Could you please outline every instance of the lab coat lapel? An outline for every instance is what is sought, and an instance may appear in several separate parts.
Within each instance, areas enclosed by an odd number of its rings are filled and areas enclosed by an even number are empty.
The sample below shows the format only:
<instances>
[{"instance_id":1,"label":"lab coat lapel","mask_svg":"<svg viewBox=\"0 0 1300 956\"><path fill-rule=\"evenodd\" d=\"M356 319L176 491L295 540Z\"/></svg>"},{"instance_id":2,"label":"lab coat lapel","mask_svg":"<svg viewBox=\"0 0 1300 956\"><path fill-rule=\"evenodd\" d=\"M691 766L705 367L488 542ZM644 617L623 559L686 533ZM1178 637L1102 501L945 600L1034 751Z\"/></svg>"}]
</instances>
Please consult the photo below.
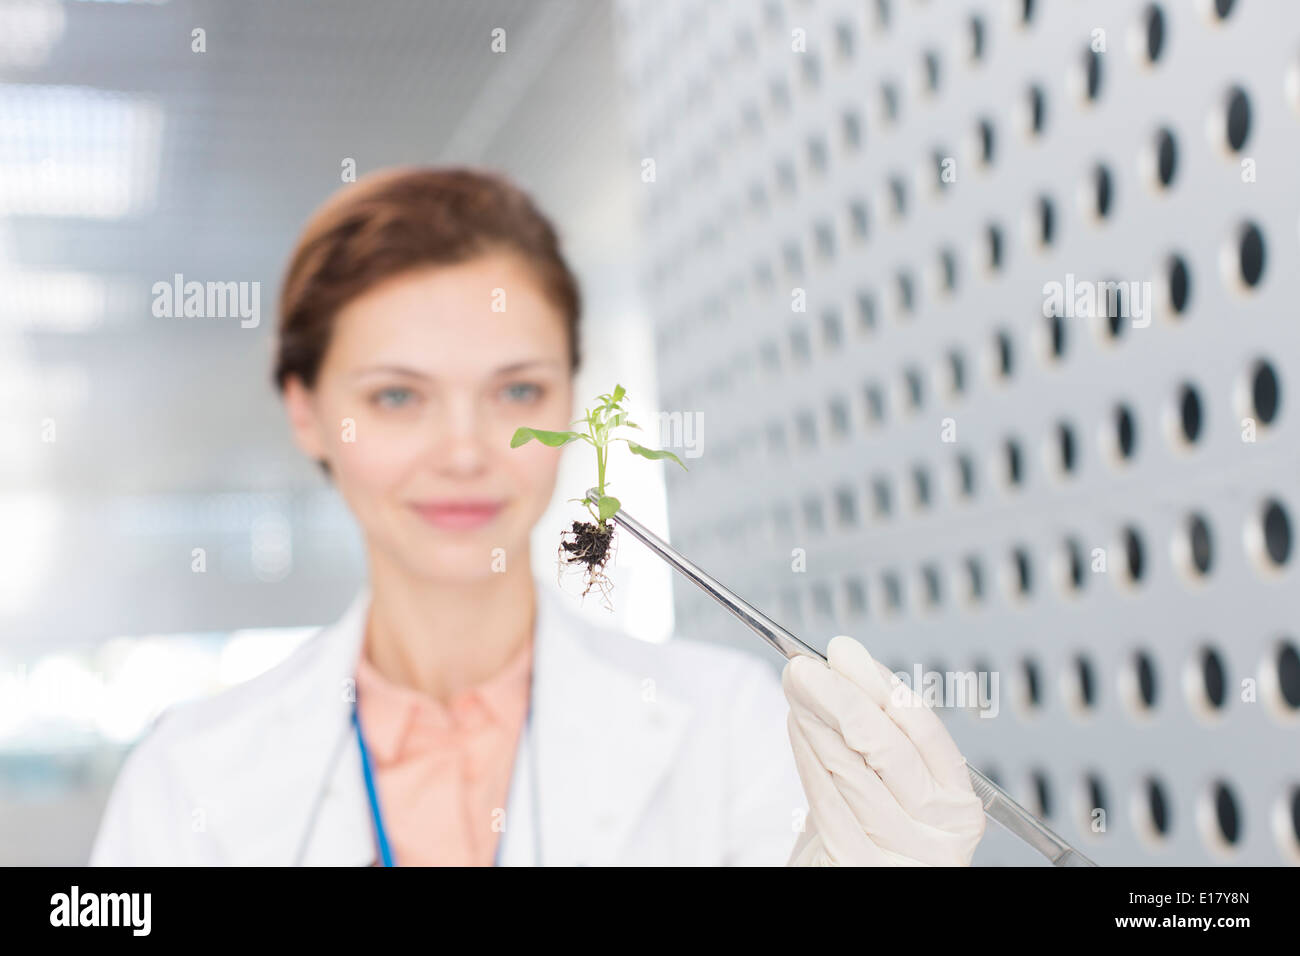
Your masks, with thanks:
<instances>
[{"instance_id":1,"label":"lab coat lapel","mask_svg":"<svg viewBox=\"0 0 1300 956\"><path fill-rule=\"evenodd\" d=\"M293 729L288 738L302 741L319 738L329 741L328 755L320 753L320 748L312 747L310 775L304 770L304 779L314 779L317 803L294 832L297 838L292 859L302 865L367 866L376 862L376 850L360 755L351 723L351 707L355 696L355 667L363 642L370 601L370 588L364 584L340 621L331 630L318 666L311 669L298 692L298 704L286 703L280 717Z\"/></svg>"},{"instance_id":2,"label":"lab coat lapel","mask_svg":"<svg viewBox=\"0 0 1300 956\"><path fill-rule=\"evenodd\" d=\"M314 827L301 835L299 859L301 865L366 866L377 864L377 853L359 751L349 721L339 736L340 753L326 791L322 797Z\"/></svg>"},{"instance_id":3,"label":"lab coat lapel","mask_svg":"<svg viewBox=\"0 0 1300 956\"><path fill-rule=\"evenodd\" d=\"M370 596L368 587L362 587L342 617L294 653L302 655L297 667L286 673L279 685L258 688L256 679L247 686L248 700L232 718L207 730L174 756L183 768L189 794L220 859L236 865L367 865L373 860L374 850L358 753L349 735L354 667L364 635ZM238 780L227 779L230 767L238 767Z\"/></svg>"},{"instance_id":4,"label":"lab coat lapel","mask_svg":"<svg viewBox=\"0 0 1300 956\"><path fill-rule=\"evenodd\" d=\"M539 580L534 684L533 749L522 734L511 785L501 861L506 865L530 865L535 861L531 776L536 771L540 793L541 855L544 866L613 864L646 810L683 739L691 708L656 687L650 675L638 673L601 652L601 641L612 645L634 639L589 623L566 605L575 599Z\"/></svg>"}]
</instances>

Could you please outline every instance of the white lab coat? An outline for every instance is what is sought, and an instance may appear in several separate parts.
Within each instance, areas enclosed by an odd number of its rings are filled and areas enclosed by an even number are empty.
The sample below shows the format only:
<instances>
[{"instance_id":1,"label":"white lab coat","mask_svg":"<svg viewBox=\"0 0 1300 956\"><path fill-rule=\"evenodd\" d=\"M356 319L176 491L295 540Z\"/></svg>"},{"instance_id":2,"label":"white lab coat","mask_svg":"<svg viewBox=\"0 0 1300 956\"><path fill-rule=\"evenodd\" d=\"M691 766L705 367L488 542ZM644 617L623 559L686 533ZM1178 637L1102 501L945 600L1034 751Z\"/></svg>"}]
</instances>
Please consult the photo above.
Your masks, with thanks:
<instances>
[{"instance_id":1,"label":"white lab coat","mask_svg":"<svg viewBox=\"0 0 1300 956\"><path fill-rule=\"evenodd\" d=\"M534 711L543 865L784 865L807 805L793 762L786 726L788 707L773 668L745 652L681 639L655 646L579 616L565 593L538 581ZM347 691L363 636L370 595L364 585L341 619L311 636L285 660L252 680L199 700L170 706L126 758L108 801L89 862L96 865L370 865L376 854L359 753L351 726ZM534 865L529 749L522 733L508 799L501 850L503 865Z\"/></svg>"}]
</instances>

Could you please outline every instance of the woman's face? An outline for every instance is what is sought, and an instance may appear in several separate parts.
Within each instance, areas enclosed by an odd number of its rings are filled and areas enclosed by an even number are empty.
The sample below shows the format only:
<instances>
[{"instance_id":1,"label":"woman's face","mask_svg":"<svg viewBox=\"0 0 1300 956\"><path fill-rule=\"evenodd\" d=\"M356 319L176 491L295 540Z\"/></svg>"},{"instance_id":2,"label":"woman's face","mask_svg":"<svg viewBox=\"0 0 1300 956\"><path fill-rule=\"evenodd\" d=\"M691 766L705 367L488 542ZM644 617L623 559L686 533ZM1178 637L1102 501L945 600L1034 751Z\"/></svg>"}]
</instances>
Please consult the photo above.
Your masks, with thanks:
<instances>
[{"instance_id":1,"label":"woman's face","mask_svg":"<svg viewBox=\"0 0 1300 956\"><path fill-rule=\"evenodd\" d=\"M568 335L562 313L547 300L527 263L510 253L490 253L458 265L431 267L393 277L348 303L336 316L332 338L314 389L308 393L296 378L287 382L285 396L297 443L309 456L327 461L337 487L361 526L371 555L424 579L468 581L527 564L529 534L551 499L561 450L532 442L512 450L508 442L519 425L565 431L574 415ZM487 516L446 506L467 502L498 506Z\"/></svg>"}]
</instances>

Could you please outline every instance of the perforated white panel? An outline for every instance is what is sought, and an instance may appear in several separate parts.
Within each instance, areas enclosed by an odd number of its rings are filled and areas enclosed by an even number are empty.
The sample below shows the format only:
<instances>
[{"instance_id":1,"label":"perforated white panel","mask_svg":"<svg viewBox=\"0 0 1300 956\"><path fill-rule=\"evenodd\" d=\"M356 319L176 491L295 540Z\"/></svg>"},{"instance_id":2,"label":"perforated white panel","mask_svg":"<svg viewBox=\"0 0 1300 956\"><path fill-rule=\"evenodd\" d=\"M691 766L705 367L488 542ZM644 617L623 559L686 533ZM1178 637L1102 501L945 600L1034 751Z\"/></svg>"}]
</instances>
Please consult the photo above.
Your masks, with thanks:
<instances>
[{"instance_id":1,"label":"perforated white panel","mask_svg":"<svg viewBox=\"0 0 1300 956\"><path fill-rule=\"evenodd\" d=\"M896 670L983 671L997 681L996 717L947 706L940 711L967 756L1101 863L1295 863L1300 857L1300 642L1294 533L1300 510L1293 384L1300 379L1296 262L1300 246L1300 4L1249 2L1117 2L653 2L621 3L620 34L643 168L654 264L647 278L657 322L663 409L702 415L704 455L668 472L673 541L688 555L815 645L849 632ZM678 582L681 631L750 647L754 638L692 587ZM976 862L1033 863L1035 856L992 825Z\"/></svg>"}]
</instances>

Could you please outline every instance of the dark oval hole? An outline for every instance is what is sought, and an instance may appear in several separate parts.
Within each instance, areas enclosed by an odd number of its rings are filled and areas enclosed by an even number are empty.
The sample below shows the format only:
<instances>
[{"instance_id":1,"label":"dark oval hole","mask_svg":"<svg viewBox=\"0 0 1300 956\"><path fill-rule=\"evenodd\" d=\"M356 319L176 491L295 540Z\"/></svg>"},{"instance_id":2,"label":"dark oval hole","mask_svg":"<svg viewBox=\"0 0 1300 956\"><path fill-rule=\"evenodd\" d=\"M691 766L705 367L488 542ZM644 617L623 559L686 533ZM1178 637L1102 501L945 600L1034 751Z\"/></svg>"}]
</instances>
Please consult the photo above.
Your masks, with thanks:
<instances>
[{"instance_id":1,"label":"dark oval hole","mask_svg":"<svg viewBox=\"0 0 1300 956\"><path fill-rule=\"evenodd\" d=\"M1228 94L1226 116L1226 140L1230 149L1235 152L1241 150L1249 137L1251 122L1251 109L1248 95L1239 87L1233 87Z\"/></svg>"},{"instance_id":2,"label":"dark oval hole","mask_svg":"<svg viewBox=\"0 0 1300 956\"><path fill-rule=\"evenodd\" d=\"M910 369L905 374L906 389L910 406L915 409L920 407L923 403L923 385L921 375L914 369Z\"/></svg>"},{"instance_id":3,"label":"dark oval hole","mask_svg":"<svg viewBox=\"0 0 1300 956\"><path fill-rule=\"evenodd\" d=\"M968 497L974 493L974 469L972 461L967 456L962 456L958 462L961 490L963 495Z\"/></svg>"},{"instance_id":4,"label":"dark oval hole","mask_svg":"<svg viewBox=\"0 0 1300 956\"><path fill-rule=\"evenodd\" d=\"M1095 101L1100 93L1102 78L1102 67L1101 54L1089 47L1084 54L1085 61L1084 65L1086 80L1086 96L1089 101Z\"/></svg>"},{"instance_id":5,"label":"dark oval hole","mask_svg":"<svg viewBox=\"0 0 1300 956\"><path fill-rule=\"evenodd\" d=\"M1018 444L1013 440L1008 440L1004 447L1006 457L1008 482L1012 485L1019 485L1022 479L1021 456Z\"/></svg>"},{"instance_id":6,"label":"dark oval hole","mask_svg":"<svg viewBox=\"0 0 1300 956\"><path fill-rule=\"evenodd\" d=\"M1124 329L1125 305L1123 284L1115 280L1110 280L1105 283L1107 331L1112 339L1120 337Z\"/></svg>"},{"instance_id":7,"label":"dark oval hole","mask_svg":"<svg viewBox=\"0 0 1300 956\"><path fill-rule=\"evenodd\" d=\"M950 251L944 251L940 256L943 288L951 293L957 287L957 262L955 254Z\"/></svg>"},{"instance_id":8,"label":"dark oval hole","mask_svg":"<svg viewBox=\"0 0 1300 956\"><path fill-rule=\"evenodd\" d=\"M891 511L891 496L889 484L886 479L878 478L873 483L873 500L876 513L878 517L887 517Z\"/></svg>"},{"instance_id":9,"label":"dark oval hole","mask_svg":"<svg viewBox=\"0 0 1300 956\"><path fill-rule=\"evenodd\" d=\"M900 218L904 216L906 212L906 187L902 180L896 178L891 180L889 186L894 215Z\"/></svg>"},{"instance_id":10,"label":"dark oval hole","mask_svg":"<svg viewBox=\"0 0 1300 956\"><path fill-rule=\"evenodd\" d=\"M918 467L913 470L914 495L919 508L929 507L930 502L930 487L928 474L923 467Z\"/></svg>"},{"instance_id":11,"label":"dark oval hole","mask_svg":"<svg viewBox=\"0 0 1300 956\"><path fill-rule=\"evenodd\" d=\"M1055 237L1055 216L1054 207L1049 197L1040 197L1038 201L1039 239L1042 245L1051 245Z\"/></svg>"},{"instance_id":12,"label":"dark oval hole","mask_svg":"<svg viewBox=\"0 0 1300 956\"><path fill-rule=\"evenodd\" d=\"M1140 537L1134 528L1128 528L1124 530L1123 539L1127 572L1131 580L1136 583L1142 579L1145 570L1144 563L1144 551Z\"/></svg>"},{"instance_id":13,"label":"dark oval hole","mask_svg":"<svg viewBox=\"0 0 1300 956\"><path fill-rule=\"evenodd\" d=\"M1280 401L1280 388L1276 374L1270 363L1265 360L1260 360L1255 363L1251 386L1252 402L1255 418L1265 424L1271 424L1276 417Z\"/></svg>"},{"instance_id":14,"label":"dark oval hole","mask_svg":"<svg viewBox=\"0 0 1300 956\"><path fill-rule=\"evenodd\" d=\"M1187 306L1190 290L1190 277L1187 265L1182 257L1176 255L1170 258L1168 273L1169 295L1170 306L1175 314L1182 314Z\"/></svg>"},{"instance_id":15,"label":"dark oval hole","mask_svg":"<svg viewBox=\"0 0 1300 956\"><path fill-rule=\"evenodd\" d=\"M1049 318L1050 351L1053 358L1058 360L1064 355L1067 345L1067 336L1065 324L1063 317L1059 315L1054 315Z\"/></svg>"},{"instance_id":16,"label":"dark oval hole","mask_svg":"<svg viewBox=\"0 0 1300 956\"><path fill-rule=\"evenodd\" d=\"M1029 92L1030 104L1030 124L1031 132L1035 135L1041 134L1045 128L1046 112L1045 95L1040 87L1034 85Z\"/></svg>"},{"instance_id":17,"label":"dark oval hole","mask_svg":"<svg viewBox=\"0 0 1300 956\"><path fill-rule=\"evenodd\" d=\"M1146 652L1140 651L1135 654L1134 662L1139 702L1145 708L1149 709L1154 706L1157 694L1156 672L1154 662Z\"/></svg>"},{"instance_id":18,"label":"dark oval hole","mask_svg":"<svg viewBox=\"0 0 1300 956\"><path fill-rule=\"evenodd\" d=\"M975 61L982 60L985 52L985 27L982 19L977 16L971 16L968 22L969 32L969 45L970 58Z\"/></svg>"},{"instance_id":19,"label":"dark oval hole","mask_svg":"<svg viewBox=\"0 0 1300 956\"><path fill-rule=\"evenodd\" d=\"M1117 450L1122 459L1130 459L1134 453L1136 440L1135 427L1133 416L1128 407L1121 405L1115 410L1116 444Z\"/></svg>"},{"instance_id":20,"label":"dark oval hole","mask_svg":"<svg viewBox=\"0 0 1300 956\"><path fill-rule=\"evenodd\" d=\"M1163 787L1154 779L1148 779L1146 783L1146 792L1150 821L1155 832L1162 836L1169 831L1169 808Z\"/></svg>"},{"instance_id":21,"label":"dark oval hole","mask_svg":"<svg viewBox=\"0 0 1300 956\"><path fill-rule=\"evenodd\" d=\"M1073 431L1067 423L1061 423L1057 425L1058 448L1061 468L1064 472L1069 473L1073 472L1076 464L1076 449Z\"/></svg>"},{"instance_id":22,"label":"dark oval hole","mask_svg":"<svg viewBox=\"0 0 1300 956\"><path fill-rule=\"evenodd\" d=\"M1013 369L1013 349L1010 337L1006 332L999 332L996 339L999 375L1004 378L1011 376Z\"/></svg>"},{"instance_id":23,"label":"dark oval hole","mask_svg":"<svg viewBox=\"0 0 1300 956\"><path fill-rule=\"evenodd\" d=\"M995 134L992 124L987 120L982 120L979 124L980 150L981 163L989 164L993 162L995 146Z\"/></svg>"},{"instance_id":24,"label":"dark oval hole","mask_svg":"<svg viewBox=\"0 0 1300 956\"><path fill-rule=\"evenodd\" d=\"M971 557L966 560L966 568L972 600L978 601L982 599L984 592L983 575L981 566L977 558Z\"/></svg>"},{"instance_id":25,"label":"dark oval hole","mask_svg":"<svg viewBox=\"0 0 1300 956\"><path fill-rule=\"evenodd\" d=\"M1188 531L1192 565L1196 573L1203 575L1209 572L1212 562L1212 545L1209 527L1201 516L1197 515L1190 520Z\"/></svg>"},{"instance_id":26,"label":"dark oval hole","mask_svg":"<svg viewBox=\"0 0 1300 956\"><path fill-rule=\"evenodd\" d=\"M1001 269L1003 260L1003 246L1001 230L996 226L990 225L986 231L987 257L989 268L994 271Z\"/></svg>"},{"instance_id":27,"label":"dark oval hole","mask_svg":"<svg viewBox=\"0 0 1300 956\"><path fill-rule=\"evenodd\" d=\"M887 573L883 579L886 596L886 602L889 608L896 611L901 608L903 601L901 584L898 578L892 573Z\"/></svg>"},{"instance_id":28,"label":"dark oval hole","mask_svg":"<svg viewBox=\"0 0 1300 956\"><path fill-rule=\"evenodd\" d=\"M1090 802L1090 811L1100 810L1104 815L1108 815L1106 794L1100 779L1095 775L1090 774L1087 779L1087 789ZM1089 813L1089 823L1093 814Z\"/></svg>"},{"instance_id":29,"label":"dark oval hole","mask_svg":"<svg viewBox=\"0 0 1300 956\"><path fill-rule=\"evenodd\" d=\"M935 607L941 603L941 584L939 575L936 569L932 566L928 566L924 569L923 573L927 603Z\"/></svg>"},{"instance_id":30,"label":"dark oval hole","mask_svg":"<svg viewBox=\"0 0 1300 956\"><path fill-rule=\"evenodd\" d=\"M1095 701L1095 684L1093 672L1091 665L1085 657L1080 656L1075 658L1076 677L1078 684L1080 701L1083 707L1091 709Z\"/></svg>"},{"instance_id":31,"label":"dark oval hole","mask_svg":"<svg viewBox=\"0 0 1300 956\"><path fill-rule=\"evenodd\" d=\"M1105 218L1110 214L1113 196L1113 187L1111 174L1105 166L1099 165L1094 169L1095 212L1098 217Z\"/></svg>"},{"instance_id":32,"label":"dark oval hole","mask_svg":"<svg viewBox=\"0 0 1300 956\"><path fill-rule=\"evenodd\" d=\"M1265 244L1261 231L1252 223L1245 226L1240 233L1239 244L1239 266L1241 279L1245 285L1252 288L1257 285L1261 278L1265 267Z\"/></svg>"},{"instance_id":33,"label":"dark oval hole","mask_svg":"<svg viewBox=\"0 0 1300 956\"><path fill-rule=\"evenodd\" d=\"M1038 707L1041 702L1039 672L1036 664L1030 660L1025 660L1022 667L1025 684L1027 703L1032 707Z\"/></svg>"},{"instance_id":34,"label":"dark oval hole","mask_svg":"<svg viewBox=\"0 0 1300 956\"><path fill-rule=\"evenodd\" d=\"M1074 590L1081 590L1084 586L1086 581L1085 570L1085 565L1082 548L1076 539L1067 543L1069 570L1069 583Z\"/></svg>"},{"instance_id":35,"label":"dark oval hole","mask_svg":"<svg viewBox=\"0 0 1300 956\"><path fill-rule=\"evenodd\" d=\"M1160 185L1166 187L1171 185L1176 172L1177 158L1176 144L1172 133L1166 129L1162 129L1158 135L1157 142L1157 174Z\"/></svg>"},{"instance_id":36,"label":"dark oval hole","mask_svg":"<svg viewBox=\"0 0 1300 956\"><path fill-rule=\"evenodd\" d=\"M1145 49L1147 60L1153 63L1159 60L1163 49L1165 34L1165 25L1163 13L1159 6L1152 4L1147 7L1145 15Z\"/></svg>"},{"instance_id":37,"label":"dark oval hole","mask_svg":"<svg viewBox=\"0 0 1300 956\"><path fill-rule=\"evenodd\" d=\"M1283 704L1291 710L1300 709L1300 652L1292 642L1286 641L1279 647L1275 663L1279 685L1279 691Z\"/></svg>"},{"instance_id":38,"label":"dark oval hole","mask_svg":"<svg viewBox=\"0 0 1300 956\"><path fill-rule=\"evenodd\" d=\"M934 51L929 51L924 54L923 65L926 81L927 91L932 92L937 91L940 85L941 77L941 66L938 55Z\"/></svg>"},{"instance_id":39,"label":"dark oval hole","mask_svg":"<svg viewBox=\"0 0 1300 956\"><path fill-rule=\"evenodd\" d=\"M1022 549L1017 549L1014 554L1014 559L1016 574L1016 582L1017 592L1024 597L1029 594L1032 588L1032 568L1028 554Z\"/></svg>"},{"instance_id":40,"label":"dark oval hole","mask_svg":"<svg viewBox=\"0 0 1300 956\"><path fill-rule=\"evenodd\" d=\"M1241 824L1239 809L1235 798L1231 790L1225 782L1219 780L1214 787L1214 801L1216 818L1220 834L1229 845L1235 845L1240 838Z\"/></svg>"},{"instance_id":41,"label":"dark oval hole","mask_svg":"<svg viewBox=\"0 0 1300 956\"><path fill-rule=\"evenodd\" d=\"M1263 515L1263 527L1266 550L1269 558L1275 565L1281 565L1287 562L1291 548L1291 535L1288 515L1279 501L1271 500L1266 504Z\"/></svg>"},{"instance_id":42,"label":"dark oval hole","mask_svg":"<svg viewBox=\"0 0 1300 956\"><path fill-rule=\"evenodd\" d=\"M1050 787L1046 778L1041 772L1034 772L1033 777L1033 785L1037 802L1043 817L1048 818L1052 816L1053 810Z\"/></svg>"},{"instance_id":43,"label":"dark oval hole","mask_svg":"<svg viewBox=\"0 0 1300 956\"><path fill-rule=\"evenodd\" d=\"M1178 406L1179 410L1179 419L1182 436L1190 443L1195 443L1200 436L1202 429L1202 411L1199 396L1195 388L1190 385L1184 385L1180 390Z\"/></svg>"},{"instance_id":44,"label":"dark oval hole","mask_svg":"<svg viewBox=\"0 0 1300 956\"><path fill-rule=\"evenodd\" d=\"M1222 660L1216 651L1211 648L1204 648L1201 654L1201 666L1206 700L1214 710L1221 709L1225 704L1227 683L1225 671Z\"/></svg>"}]
</instances>

